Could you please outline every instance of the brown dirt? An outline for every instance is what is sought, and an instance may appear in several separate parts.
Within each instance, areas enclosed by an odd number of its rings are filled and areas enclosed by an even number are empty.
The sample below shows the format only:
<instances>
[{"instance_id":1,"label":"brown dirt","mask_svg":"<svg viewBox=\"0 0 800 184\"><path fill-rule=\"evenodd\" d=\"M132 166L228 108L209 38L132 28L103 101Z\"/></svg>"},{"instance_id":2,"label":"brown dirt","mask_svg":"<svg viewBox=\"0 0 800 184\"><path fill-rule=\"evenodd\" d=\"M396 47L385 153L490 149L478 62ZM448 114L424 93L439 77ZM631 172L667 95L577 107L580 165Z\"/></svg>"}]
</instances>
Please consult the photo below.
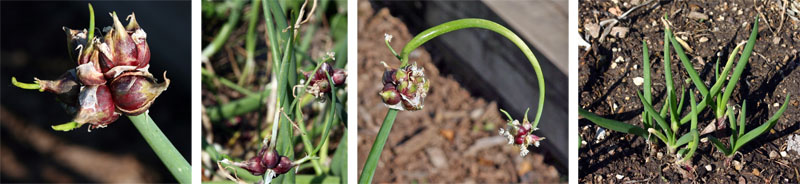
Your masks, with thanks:
<instances>
[{"instance_id":1,"label":"brown dirt","mask_svg":"<svg viewBox=\"0 0 800 184\"><path fill-rule=\"evenodd\" d=\"M787 157L770 158L768 153L785 151L787 136L799 133L798 99L800 83L800 74L796 72L800 42L800 22L793 22L787 17L782 17L781 2L777 1L758 2L748 1L718 2L692 1L662 2L654 8L634 11L628 18L616 26L630 27L630 32L623 38L608 36L604 42L590 36L583 38L593 46L589 52L581 49L579 57L579 101L580 107L605 117L640 126L642 107L635 92L642 89L634 84L632 78L642 76L642 40L647 40L652 62L654 95L659 102L663 97L663 28L658 19L667 11L677 36L683 38L696 51L686 54L693 59L694 67L706 81L710 81L718 51L725 60L738 42L748 39L754 17L760 14L759 33L754 52L731 101L739 105L744 100L748 101L747 113L748 131L764 122L779 109L772 104L782 102L786 95L792 94L788 108L772 130L746 145L733 160L746 162L740 171L723 164L725 157L709 143L701 143L693 160L695 168L691 176L682 175L683 169L676 168L661 144L650 147L642 138L611 131L602 141L595 140L598 127L585 120L579 122L581 136L588 143L580 149L579 172L581 183L632 182L685 182L718 183L748 182L755 183L787 183L800 182L800 156L790 152ZM625 0L618 3L587 1L579 4L579 29L582 35L587 35L584 25L613 17L614 9L627 10L637 3ZM682 79L689 79L673 50L672 55L673 72L677 85L688 86ZM697 21L686 16L692 11L704 13L714 20ZM714 115L706 110L698 127L705 127ZM622 62L613 63L619 57L624 58ZM665 157L657 158L657 152L663 153ZM712 171L706 171L707 164L712 167ZM620 181L617 175L624 176Z\"/></svg>"},{"instance_id":2,"label":"brown dirt","mask_svg":"<svg viewBox=\"0 0 800 184\"><path fill-rule=\"evenodd\" d=\"M374 178L375 183L392 182L402 183L419 182L468 182L489 183L512 182L558 182L560 178L556 168L543 162L545 157L534 149L532 153L523 158L519 157L519 150L506 144L505 140L472 154L466 154L467 150L480 139L487 140L501 138L497 136L497 128L504 125L505 121L500 115L496 103L473 97L451 77L441 75L425 50L420 49L412 53L411 61L415 61L425 69L425 73L431 81L431 87L423 110L412 112L400 112L381 156ZM384 32L393 35L392 47L398 49L412 37L403 22L392 16L386 8L375 13L368 2L362 1L359 3L358 46L358 89L359 99L358 114L359 118L358 135L358 168L360 172L387 111L377 94L381 87L379 80L384 70L379 61L385 61L391 66L397 67L400 63L384 45ZM438 167L432 162L440 162Z\"/></svg>"}]
</instances>

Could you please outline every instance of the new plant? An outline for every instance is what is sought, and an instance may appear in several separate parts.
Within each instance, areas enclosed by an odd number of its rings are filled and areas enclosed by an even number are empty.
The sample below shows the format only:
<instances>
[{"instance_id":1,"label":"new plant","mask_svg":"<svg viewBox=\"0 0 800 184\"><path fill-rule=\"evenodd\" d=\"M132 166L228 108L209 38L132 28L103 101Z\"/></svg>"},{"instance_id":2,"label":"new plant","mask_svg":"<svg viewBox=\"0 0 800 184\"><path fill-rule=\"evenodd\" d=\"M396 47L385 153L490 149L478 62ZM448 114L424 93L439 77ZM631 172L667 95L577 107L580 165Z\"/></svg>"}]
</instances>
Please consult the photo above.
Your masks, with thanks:
<instances>
[{"instance_id":1,"label":"new plant","mask_svg":"<svg viewBox=\"0 0 800 184\"><path fill-rule=\"evenodd\" d=\"M214 173L233 181L248 183L346 183L347 153L346 134L340 139L335 154L328 153L330 145L336 143L331 140L334 126L347 119L342 96L347 73L343 68L346 63L346 55L335 55L333 51L320 58L311 58L309 49L313 36L321 24L310 19L325 18L325 11L317 11L317 8L325 10L329 3L334 1L295 1L283 3L276 0L250 0L250 11L244 17L242 11L247 1L235 0L221 2L203 2L204 12L216 12L218 8L227 8L231 12L220 17L227 17L228 21L221 26L211 42L203 49L203 88L216 93L228 88L244 95L245 97L215 106L205 107L204 127L222 129L204 134L205 137L216 132L229 132L226 122L236 119L243 114L256 112L258 116L256 122L269 122L272 128L258 124L257 136L261 141L247 141L260 147L253 156L246 158L234 158L223 153L208 140L203 141L203 151L218 165L204 165L209 170L220 170ZM236 40L230 35L242 18L247 20L247 33L244 37L245 53L241 64L242 72L231 80L214 72L212 61L217 52L226 47L236 47L227 40ZM259 77L255 59L259 52L268 52L269 56L263 73L268 73L269 83L255 84ZM255 26L264 25L265 29L264 49L257 48L258 34ZM315 101L324 104L319 113L304 113L305 107L312 106ZM333 50L338 51L346 50L346 38L334 37L338 42ZM333 24L340 24L339 20L346 20L346 13L334 14L335 19L328 19ZM236 140L248 132L236 130L231 140ZM263 86L261 91L251 91L251 86ZM313 174L297 174L306 169L311 169ZM297 153L294 148L301 144L304 151ZM340 29L330 28L334 35ZM236 67L240 66L239 62L230 62ZM261 24L262 17L265 23Z\"/></svg>"},{"instance_id":2,"label":"new plant","mask_svg":"<svg viewBox=\"0 0 800 184\"><path fill-rule=\"evenodd\" d=\"M724 127L725 114L732 92L740 78L748 62L756 40L758 27L758 17L756 17L751 33L735 69L729 76L735 57L742 45L738 44L730 55L721 72L719 70L719 62L717 62L715 73L715 82L709 90L701 79L683 50L684 42L673 35L665 15L662 21L665 27L664 34L664 76L666 85L665 98L660 111L656 111L654 107L655 102L652 96L651 87L652 86L649 55L646 42L643 41L643 53L644 95L640 91L638 95L643 106L642 121L644 128L613 120L605 119L583 109L579 109L579 114L599 126L613 130L637 135L645 138L649 141L652 136L656 137L667 146L669 153L675 153L679 163L690 159L697 147L700 136L709 132L699 132L697 126L698 117L706 106L713 106L716 117L710 125L710 131L720 130ZM740 132L731 135L731 148L725 147L716 138L711 137L717 147L729 157L741 146L770 129L785 110L790 95L786 95L786 100L780 110L767 122L749 133L744 134L744 104L740 118L740 127L735 127L732 110L728 108L727 113L731 122L732 130ZM699 103L695 103L695 93L689 89L690 105L691 111L681 118L686 92L682 90L680 97L676 98L678 93L673 82L670 60L670 45L674 49L690 78L694 87L703 98ZM691 122L690 128L686 132L688 133L679 136L680 129L686 122ZM683 144L687 146L675 152ZM723 94L718 94L722 89L726 89ZM722 87L727 81L727 86Z\"/></svg>"},{"instance_id":3,"label":"new plant","mask_svg":"<svg viewBox=\"0 0 800 184\"><path fill-rule=\"evenodd\" d=\"M35 79L34 83L22 83L12 77L12 84L20 88L51 92L56 94L59 101L63 103L67 113L73 116L72 121L59 125L51 126L56 131L70 131L89 123L89 130L106 127L117 120L120 115L125 115L130 119L161 160L180 183L191 183L191 167L160 130L146 112L158 96L168 88L169 82L164 72L165 82L158 83L156 78L148 72L150 56L150 52L145 31L138 23L134 14L129 15L127 27L122 25L115 11L109 14L114 22L109 31L103 36L95 36L94 17L93 7L89 4L90 19L89 29L75 30L64 27L67 37L67 43L71 58L77 62L77 67L69 70L55 80L45 80Z\"/></svg>"},{"instance_id":4,"label":"new plant","mask_svg":"<svg viewBox=\"0 0 800 184\"><path fill-rule=\"evenodd\" d=\"M789 99L787 96L782 107L765 123L746 133L745 132L746 124L745 120L746 114L746 100L741 106L741 110L739 113L739 118L737 122L732 109L728 107L727 114L727 120L729 121L731 133L729 140L729 144L727 146L718 139L713 136L709 136L709 138L718 151L722 152L725 156L729 158L733 157L742 146L764 133L769 131L776 123L780 116L786 109L786 105Z\"/></svg>"},{"instance_id":5,"label":"new plant","mask_svg":"<svg viewBox=\"0 0 800 184\"><path fill-rule=\"evenodd\" d=\"M510 40L523 52L530 62L537 77L539 86L539 100L536 115L532 123L527 121L527 117L521 124L509 116L508 131L501 129L501 134L513 134L512 139L522 138L519 145L524 147L520 154L524 156L527 152L527 145L538 145L539 141L543 139L532 134L541 117L545 94L544 79L538 61L525 42L510 30L494 22L482 19L467 18L447 22L428 29L420 33L409 41L398 55L389 44L393 36L387 34L384 41L391 52L401 63L399 68L393 68L384 63L386 68L382 80L383 89L378 94L389 109L387 113L370 151L359 179L359 183L371 183L382 151L384 147L398 112L406 110L411 111L421 110L424 106L424 99L427 95L430 85L424 73L424 68L408 62L410 53L428 41L443 34L453 31L470 28L477 28L486 29L500 34ZM517 141L511 141L512 145Z\"/></svg>"}]
</instances>

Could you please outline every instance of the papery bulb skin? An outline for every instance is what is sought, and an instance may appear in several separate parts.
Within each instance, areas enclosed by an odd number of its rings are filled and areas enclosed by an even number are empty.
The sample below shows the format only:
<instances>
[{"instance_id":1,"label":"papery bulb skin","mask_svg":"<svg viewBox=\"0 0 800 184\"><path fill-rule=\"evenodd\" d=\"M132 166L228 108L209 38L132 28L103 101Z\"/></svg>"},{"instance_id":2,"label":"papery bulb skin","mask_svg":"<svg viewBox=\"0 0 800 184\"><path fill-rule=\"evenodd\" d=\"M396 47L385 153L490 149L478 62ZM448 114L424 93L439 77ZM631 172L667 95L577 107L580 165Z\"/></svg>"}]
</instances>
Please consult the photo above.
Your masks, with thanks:
<instances>
[{"instance_id":1,"label":"papery bulb skin","mask_svg":"<svg viewBox=\"0 0 800 184\"><path fill-rule=\"evenodd\" d=\"M126 27L127 32L129 33L136 46L138 55L137 56L138 63L137 68L141 68L146 67L149 63L150 57L150 53L149 46L146 41L147 35L145 31L141 28L136 20L135 14L132 13L125 19L129 21L129 23Z\"/></svg>"},{"instance_id":2,"label":"papery bulb skin","mask_svg":"<svg viewBox=\"0 0 800 184\"><path fill-rule=\"evenodd\" d=\"M289 158L284 156L280 156L280 161L274 169L273 169L276 173L277 174L283 174L287 172L293 167L293 163L292 162Z\"/></svg>"},{"instance_id":3,"label":"papery bulb skin","mask_svg":"<svg viewBox=\"0 0 800 184\"><path fill-rule=\"evenodd\" d=\"M333 72L332 79L333 81L335 86L342 86L345 82L346 76L347 78L347 72L342 69L334 69L334 74Z\"/></svg>"},{"instance_id":4,"label":"papery bulb skin","mask_svg":"<svg viewBox=\"0 0 800 184\"><path fill-rule=\"evenodd\" d=\"M79 110L73 121L77 122L80 124L90 124L92 128L102 128L113 122L118 118L120 114L116 112L109 88L105 85L97 85L95 86L86 86L82 87L79 98Z\"/></svg>"},{"instance_id":5,"label":"papery bulb skin","mask_svg":"<svg viewBox=\"0 0 800 184\"><path fill-rule=\"evenodd\" d=\"M78 106L78 98L80 93L81 85L77 78L76 73L74 69L70 69L55 80L43 80L35 79L40 86L40 91L47 91L56 94L58 99L63 103L72 106Z\"/></svg>"},{"instance_id":6,"label":"papery bulb skin","mask_svg":"<svg viewBox=\"0 0 800 184\"><path fill-rule=\"evenodd\" d=\"M87 45L87 30L85 29L81 30L77 30L71 29L67 27L62 27L62 30L64 30L66 34L67 38L67 46L68 52L72 61L77 61L79 56L82 51Z\"/></svg>"},{"instance_id":7,"label":"papery bulb skin","mask_svg":"<svg viewBox=\"0 0 800 184\"><path fill-rule=\"evenodd\" d=\"M111 91L113 95L113 100L116 105L118 110L124 114L129 116L138 115L145 112L159 95L168 88L170 81L166 76L166 71L164 74L164 78L165 82L157 83L155 78L150 73L139 71L130 71L123 73L110 82Z\"/></svg>"},{"instance_id":8,"label":"papery bulb skin","mask_svg":"<svg viewBox=\"0 0 800 184\"><path fill-rule=\"evenodd\" d=\"M276 167L279 163L280 159L280 157L276 150L272 149L271 151L267 151L262 155L261 159L261 163L264 167L268 169L272 169Z\"/></svg>"},{"instance_id":9,"label":"papery bulb skin","mask_svg":"<svg viewBox=\"0 0 800 184\"><path fill-rule=\"evenodd\" d=\"M382 84L391 84L395 81L394 77L397 70L395 69L389 69L384 72L382 79Z\"/></svg>"}]
</instances>

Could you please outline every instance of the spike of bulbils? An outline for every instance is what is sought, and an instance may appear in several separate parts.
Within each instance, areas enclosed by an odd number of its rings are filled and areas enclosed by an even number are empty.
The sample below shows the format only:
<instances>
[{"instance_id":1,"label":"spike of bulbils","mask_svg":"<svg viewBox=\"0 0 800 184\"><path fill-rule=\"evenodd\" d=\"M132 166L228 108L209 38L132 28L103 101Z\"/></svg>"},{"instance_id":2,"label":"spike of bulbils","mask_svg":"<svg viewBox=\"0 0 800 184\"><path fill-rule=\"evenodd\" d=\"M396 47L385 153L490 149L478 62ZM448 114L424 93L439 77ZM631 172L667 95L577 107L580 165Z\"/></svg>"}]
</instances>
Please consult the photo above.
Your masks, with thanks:
<instances>
[{"instance_id":1,"label":"spike of bulbils","mask_svg":"<svg viewBox=\"0 0 800 184\"><path fill-rule=\"evenodd\" d=\"M378 93L386 106L392 109L414 111L423 109L423 103L429 89L430 81L426 79L423 68L417 67L416 63L399 69L390 68L386 63L383 63L386 68L382 78L382 83L385 87Z\"/></svg>"},{"instance_id":2,"label":"spike of bulbils","mask_svg":"<svg viewBox=\"0 0 800 184\"><path fill-rule=\"evenodd\" d=\"M274 173L279 174L283 174L289 171L295 165L292 160L287 157L279 155L277 151L273 148L270 148L268 144L263 146L257 155L245 161L232 163L232 165L243 168L248 171L252 174L258 176L262 175L266 173L271 169Z\"/></svg>"},{"instance_id":3,"label":"spike of bulbils","mask_svg":"<svg viewBox=\"0 0 800 184\"><path fill-rule=\"evenodd\" d=\"M327 93L331 92L331 88L330 84L332 80L334 86L339 87L343 86L347 76L347 72L343 69L334 69L330 64L323 62L315 72L309 72L305 73L308 83L306 86L306 91L313 95L318 99L324 99Z\"/></svg>"},{"instance_id":4,"label":"spike of bulbils","mask_svg":"<svg viewBox=\"0 0 800 184\"><path fill-rule=\"evenodd\" d=\"M520 156L525 157L529 152L528 147L532 145L538 147L541 141L546 139L544 137L540 137L532 133L539 129L535 127L524 117L522 124L517 120L510 120L508 130L502 128L499 130L499 134L507 139L509 144L520 147ZM524 116L527 117L527 110ZM506 112L501 109L504 113Z\"/></svg>"}]
</instances>

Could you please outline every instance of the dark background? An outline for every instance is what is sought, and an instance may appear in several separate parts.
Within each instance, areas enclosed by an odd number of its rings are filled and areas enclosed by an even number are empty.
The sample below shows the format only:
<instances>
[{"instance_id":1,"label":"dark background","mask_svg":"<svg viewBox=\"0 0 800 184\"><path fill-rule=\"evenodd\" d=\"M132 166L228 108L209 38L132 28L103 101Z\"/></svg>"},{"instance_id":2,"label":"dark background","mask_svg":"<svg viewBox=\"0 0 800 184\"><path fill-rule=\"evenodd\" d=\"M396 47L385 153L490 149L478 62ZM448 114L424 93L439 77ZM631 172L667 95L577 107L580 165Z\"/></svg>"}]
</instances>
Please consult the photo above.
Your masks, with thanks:
<instances>
[{"instance_id":1,"label":"dark background","mask_svg":"<svg viewBox=\"0 0 800 184\"><path fill-rule=\"evenodd\" d=\"M32 82L34 77L42 79L54 79L69 69L76 67L76 61L70 61L67 51L66 38L62 25L75 29L88 27L89 16L87 2L4 2L0 3L0 105L2 127L0 125L0 157L4 163L0 171L0 182L107 182L80 172L60 157L66 149L42 151L33 141L54 141L50 140L39 140L34 136L22 136L13 131L32 130L49 134L59 143L80 147L118 157L131 157L145 167L142 182L176 182L171 175L129 120L124 116L107 127L87 132L85 126L69 132L55 132L49 126L67 122L71 120L52 94L17 88L10 84L12 75L22 82ZM95 13L95 26L99 28L112 25L112 20L108 13L115 10L123 23L127 26L126 16L135 11L137 20L146 32L151 53L150 72L162 82L162 72L169 71L167 76L172 81L168 89L154 103L150 109L151 117L187 160L191 160L190 89L190 37L191 14L190 1L154 2L93 2ZM108 175L123 175L128 173L111 173L107 170L99 169L95 171ZM92 154L80 162L92 162Z\"/></svg>"}]
</instances>

